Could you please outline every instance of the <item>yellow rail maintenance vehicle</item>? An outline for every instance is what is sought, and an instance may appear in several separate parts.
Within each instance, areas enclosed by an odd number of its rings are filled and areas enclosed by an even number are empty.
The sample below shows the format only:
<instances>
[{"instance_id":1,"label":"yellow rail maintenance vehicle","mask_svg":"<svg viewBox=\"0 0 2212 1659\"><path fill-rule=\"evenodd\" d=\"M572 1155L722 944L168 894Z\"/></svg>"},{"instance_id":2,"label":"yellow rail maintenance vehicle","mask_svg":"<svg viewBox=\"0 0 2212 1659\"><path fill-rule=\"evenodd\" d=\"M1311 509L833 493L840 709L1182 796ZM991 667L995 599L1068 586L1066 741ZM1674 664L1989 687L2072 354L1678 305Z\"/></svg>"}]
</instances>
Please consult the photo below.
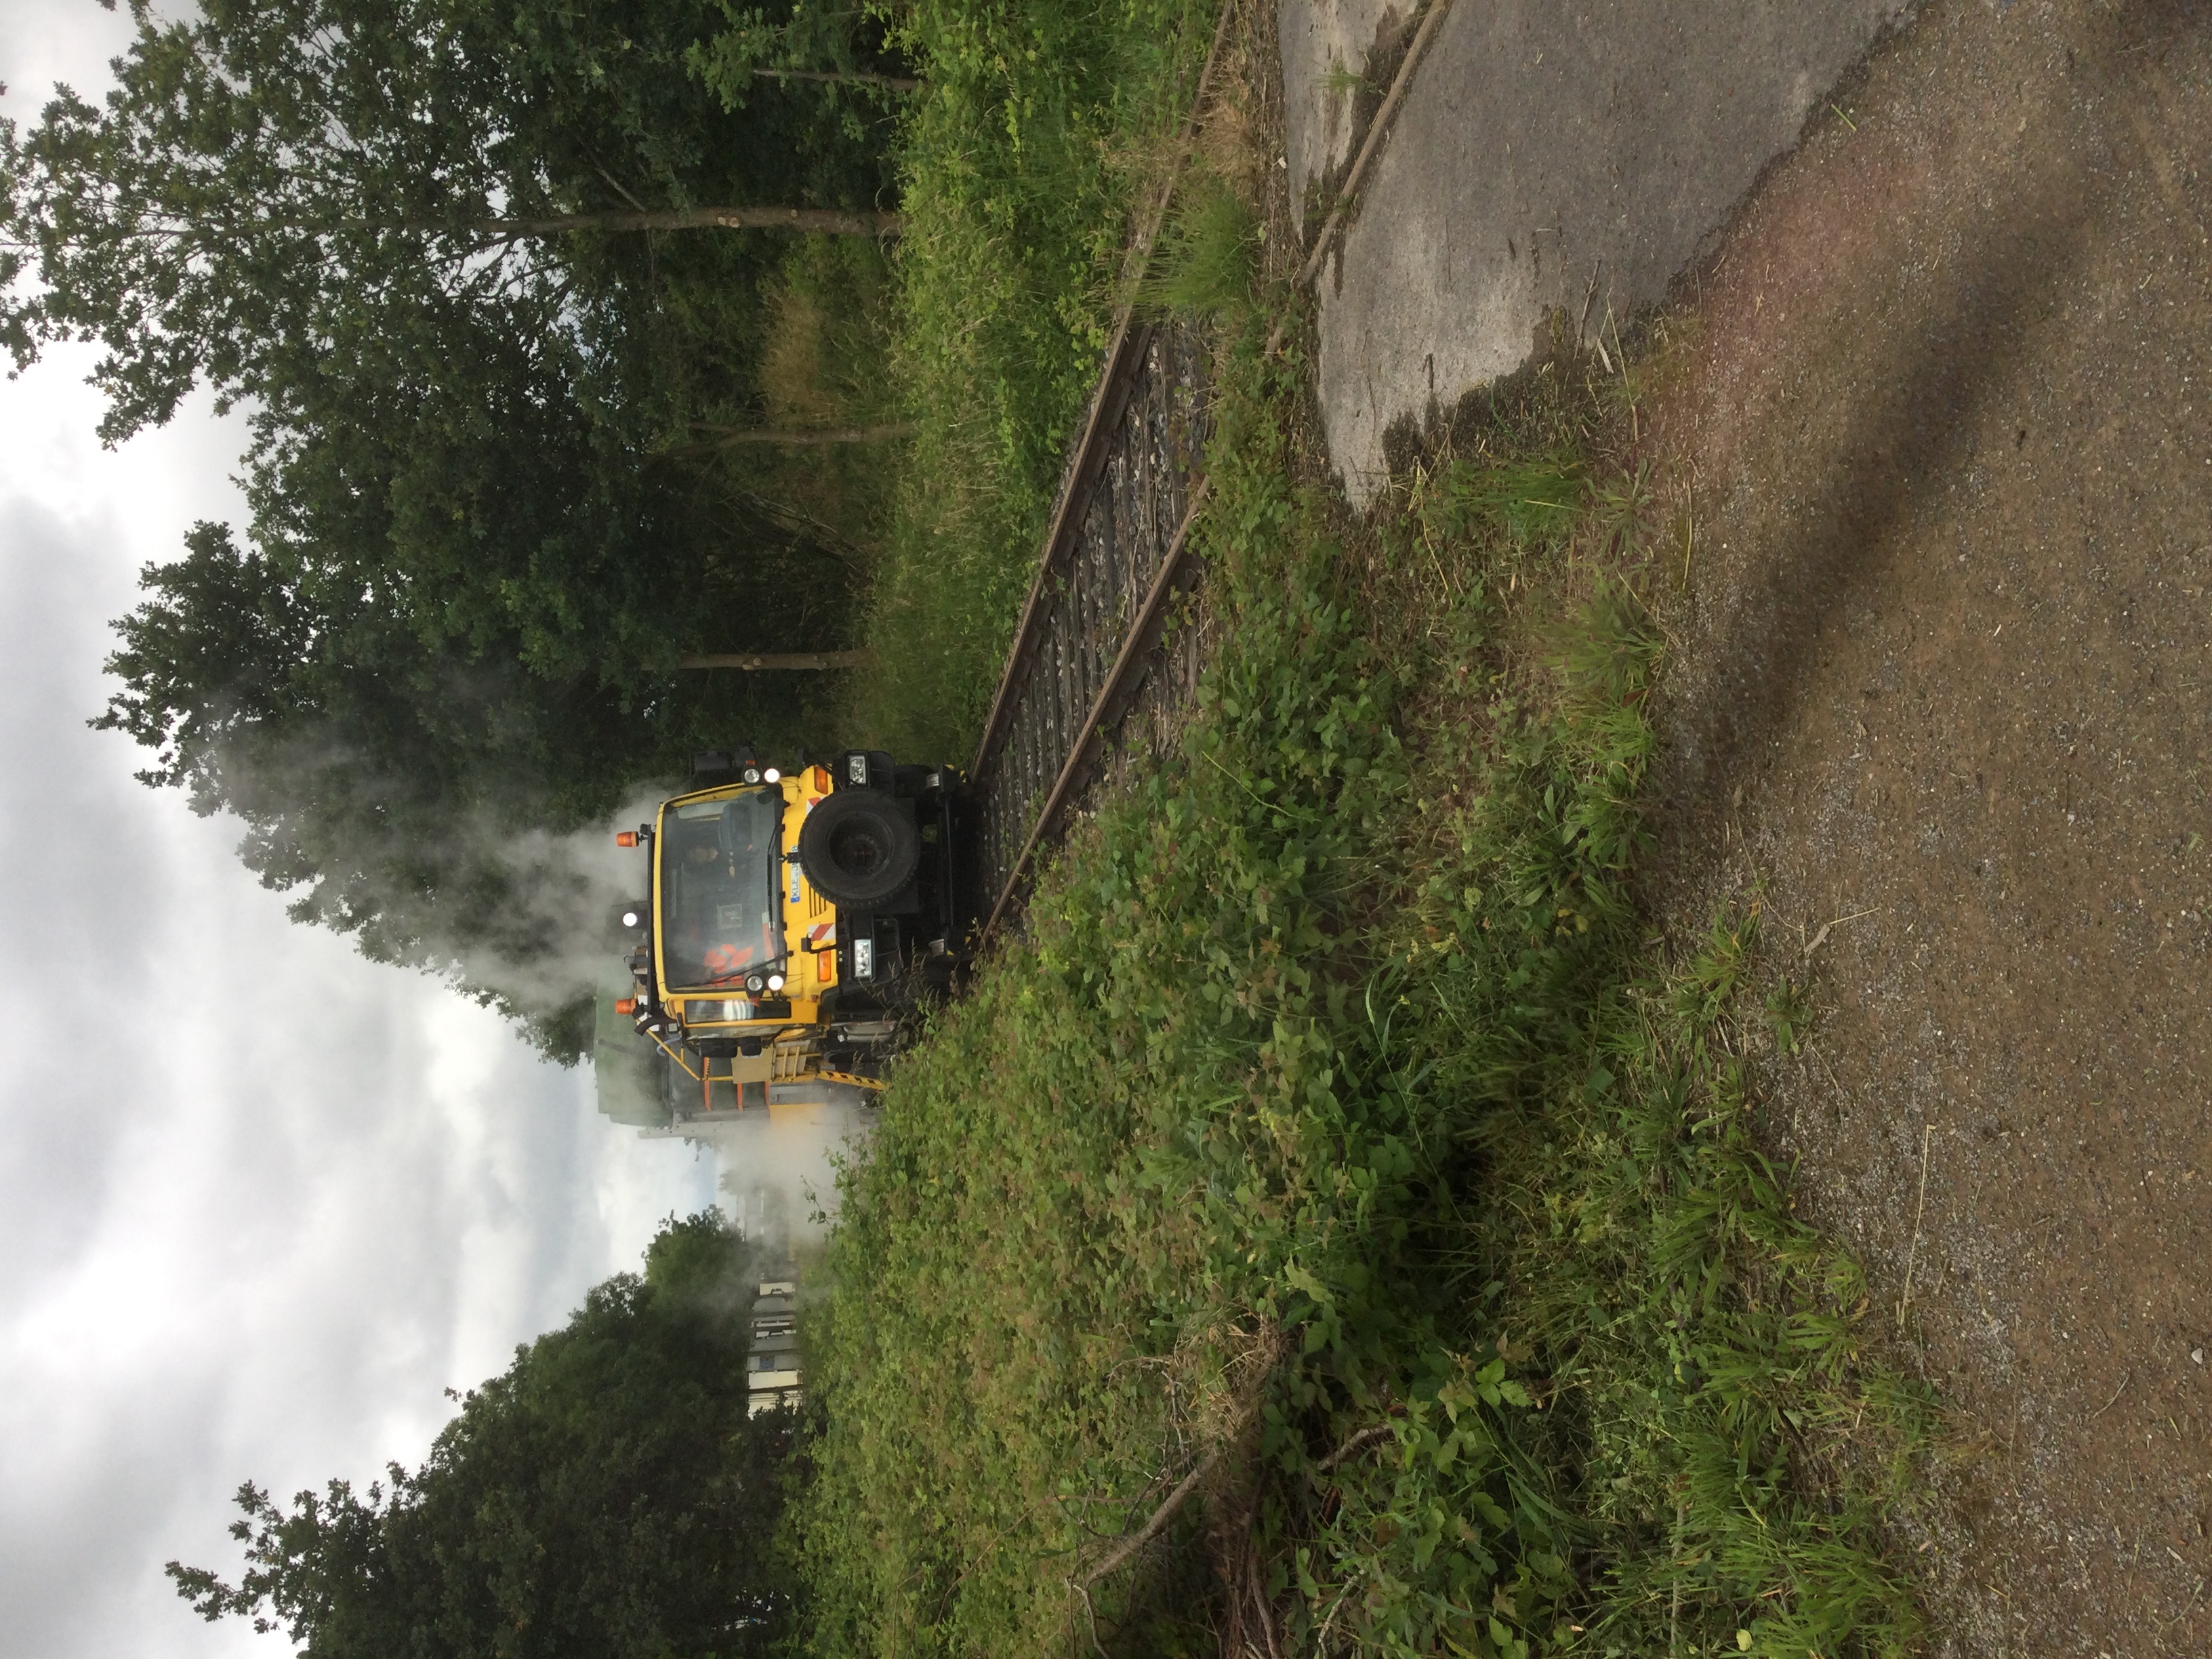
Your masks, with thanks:
<instances>
[{"instance_id":1,"label":"yellow rail maintenance vehicle","mask_svg":"<svg viewBox=\"0 0 2212 1659\"><path fill-rule=\"evenodd\" d=\"M614 1006L680 1075L671 1084L698 1090L704 1111L720 1115L716 1085L727 1083L729 1109L770 1104L809 1082L878 1083L904 1013L949 983L975 925L972 885L963 856L971 839L965 781L951 768L898 765L884 751L854 750L782 774L744 749L696 757L693 788L662 802L651 822L617 838L648 854L649 898L623 906L617 920L629 941L632 994Z\"/></svg>"}]
</instances>

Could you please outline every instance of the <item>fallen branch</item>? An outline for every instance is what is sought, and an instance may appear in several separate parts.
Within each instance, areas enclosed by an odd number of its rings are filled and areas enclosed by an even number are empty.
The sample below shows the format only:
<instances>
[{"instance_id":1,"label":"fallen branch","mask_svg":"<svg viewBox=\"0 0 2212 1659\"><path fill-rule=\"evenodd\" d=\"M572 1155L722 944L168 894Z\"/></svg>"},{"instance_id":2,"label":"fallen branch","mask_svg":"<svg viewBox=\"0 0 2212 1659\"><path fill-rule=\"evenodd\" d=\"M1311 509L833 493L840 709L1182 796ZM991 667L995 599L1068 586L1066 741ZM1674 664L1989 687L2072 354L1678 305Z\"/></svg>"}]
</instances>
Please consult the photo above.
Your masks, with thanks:
<instances>
[{"instance_id":1,"label":"fallen branch","mask_svg":"<svg viewBox=\"0 0 2212 1659\"><path fill-rule=\"evenodd\" d=\"M615 233L716 228L787 230L795 232L892 238L899 234L903 224L900 214L890 212L769 206L711 206L694 208L555 215L535 217L483 219L468 227L481 234L510 239L594 230Z\"/></svg>"},{"instance_id":2,"label":"fallen branch","mask_svg":"<svg viewBox=\"0 0 2212 1659\"><path fill-rule=\"evenodd\" d=\"M910 436L915 428L911 422L895 422L865 427L820 429L757 428L721 429L718 436L670 453L698 453L753 445L791 447L812 447L882 442Z\"/></svg>"},{"instance_id":3,"label":"fallen branch","mask_svg":"<svg viewBox=\"0 0 2212 1659\"><path fill-rule=\"evenodd\" d=\"M802 670L818 671L855 668L867 661L868 653L860 650L830 652L783 653L732 653L690 655L679 658L677 665L681 670L732 668L751 672L775 670Z\"/></svg>"},{"instance_id":4,"label":"fallen branch","mask_svg":"<svg viewBox=\"0 0 2212 1659\"><path fill-rule=\"evenodd\" d=\"M1084 1590L1118 1568L1161 1534L1177 1512L1220 1462L1226 1450L1240 1440L1259 1412L1267 1380L1287 1350L1287 1340L1279 1328L1264 1330L1245 1358L1257 1372L1243 1395L1231 1427L1172 1490L1142 1528L1127 1536L1078 1581L1071 1578L1070 1584Z\"/></svg>"},{"instance_id":5,"label":"fallen branch","mask_svg":"<svg viewBox=\"0 0 2212 1659\"><path fill-rule=\"evenodd\" d=\"M1393 1425L1386 1422L1373 1425L1355 1434L1342 1445L1315 1466L1316 1473L1328 1473L1358 1453L1366 1446L1389 1435Z\"/></svg>"},{"instance_id":6,"label":"fallen branch","mask_svg":"<svg viewBox=\"0 0 2212 1659\"><path fill-rule=\"evenodd\" d=\"M755 77L844 84L848 83L872 86L902 93L916 91L923 83L917 78L896 76L866 71L814 71L756 67L750 71Z\"/></svg>"},{"instance_id":7,"label":"fallen branch","mask_svg":"<svg viewBox=\"0 0 2212 1659\"><path fill-rule=\"evenodd\" d=\"M1143 1528L1125 1538L1107 1557L1084 1576L1077 1588L1085 1590L1127 1562L1129 1559L1159 1535L1183 1504L1220 1461L1224 1447L1218 1446L1206 1455L1161 1504Z\"/></svg>"},{"instance_id":8,"label":"fallen branch","mask_svg":"<svg viewBox=\"0 0 2212 1659\"><path fill-rule=\"evenodd\" d=\"M1904 1330L1923 1212L1929 1164L1929 1142L1932 1133L1932 1121L1924 1124L1917 1200L1916 1206L1915 1219L1902 1289L1897 1311L1897 1326L1900 1333Z\"/></svg>"}]
</instances>

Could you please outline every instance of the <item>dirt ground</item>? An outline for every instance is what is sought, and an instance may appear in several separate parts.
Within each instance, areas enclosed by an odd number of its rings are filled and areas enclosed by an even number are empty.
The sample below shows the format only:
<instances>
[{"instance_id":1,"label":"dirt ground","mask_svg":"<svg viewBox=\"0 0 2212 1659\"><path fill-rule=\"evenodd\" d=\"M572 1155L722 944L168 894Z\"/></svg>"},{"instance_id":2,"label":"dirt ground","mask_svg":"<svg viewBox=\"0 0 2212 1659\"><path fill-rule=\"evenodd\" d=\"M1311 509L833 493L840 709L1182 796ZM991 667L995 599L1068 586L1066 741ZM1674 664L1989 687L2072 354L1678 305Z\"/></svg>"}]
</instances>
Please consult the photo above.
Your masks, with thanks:
<instances>
[{"instance_id":1,"label":"dirt ground","mask_svg":"<svg viewBox=\"0 0 2212 1659\"><path fill-rule=\"evenodd\" d=\"M1666 621L1674 638L1662 799L1662 910L1686 929L1730 894L1758 896L1771 943L1821 1011L1809 1060L1780 1076L1768 1106L1778 1146L1801 1161L1806 1204L1868 1261L1881 1317L1958 1414L1961 1443L1927 1513L1899 1520L1924 1571L1943 1654L2094 1656L2212 1654L2212 5L1932 0L1761 185L1717 255L1681 286L1645 442L1680 464Z\"/></svg>"}]
</instances>

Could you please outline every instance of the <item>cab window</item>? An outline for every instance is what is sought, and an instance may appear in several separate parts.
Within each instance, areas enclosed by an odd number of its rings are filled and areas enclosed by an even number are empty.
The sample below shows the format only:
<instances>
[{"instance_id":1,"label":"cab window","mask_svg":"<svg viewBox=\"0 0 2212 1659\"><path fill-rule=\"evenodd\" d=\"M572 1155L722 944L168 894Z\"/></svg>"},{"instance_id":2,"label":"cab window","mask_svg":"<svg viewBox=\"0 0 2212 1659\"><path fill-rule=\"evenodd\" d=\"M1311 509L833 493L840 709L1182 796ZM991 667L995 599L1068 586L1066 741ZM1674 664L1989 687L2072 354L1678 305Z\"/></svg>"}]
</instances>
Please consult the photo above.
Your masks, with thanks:
<instances>
[{"instance_id":1,"label":"cab window","mask_svg":"<svg viewBox=\"0 0 2212 1659\"><path fill-rule=\"evenodd\" d=\"M777 844L781 794L763 789L729 799L680 804L664 815L656 849L661 864L661 939L665 975L671 989L707 988L741 983L745 975L777 960L782 953L778 919Z\"/></svg>"}]
</instances>

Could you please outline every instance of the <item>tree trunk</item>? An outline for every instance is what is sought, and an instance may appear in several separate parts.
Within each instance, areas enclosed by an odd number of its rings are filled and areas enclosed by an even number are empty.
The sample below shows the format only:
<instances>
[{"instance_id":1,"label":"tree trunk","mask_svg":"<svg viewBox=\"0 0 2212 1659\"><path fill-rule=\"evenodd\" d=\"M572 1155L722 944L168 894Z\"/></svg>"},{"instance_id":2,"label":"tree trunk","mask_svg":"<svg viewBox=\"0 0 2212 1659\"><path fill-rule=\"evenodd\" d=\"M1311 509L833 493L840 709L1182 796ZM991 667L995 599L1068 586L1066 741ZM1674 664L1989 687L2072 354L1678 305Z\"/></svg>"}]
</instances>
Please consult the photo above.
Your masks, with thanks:
<instances>
[{"instance_id":1,"label":"tree trunk","mask_svg":"<svg viewBox=\"0 0 2212 1659\"><path fill-rule=\"evenodd\" d=\"M866 651L851 650L818 653L718 654L685 656L678 659L678 667L683 671L727 667L750 672L769 670L802 670L818 671L852 668L862 665L869 658Z\"/></svg>"},{"instance_id":2,"label":"tree trunk","mask_svg":"<svg viewBox=\"0 0 2212 1659\"><path fill-rule=\"evenodd\" d=\"M773 69L755 67L750 72L757 77L869 85L903 93L915 91L923 83L916 78L891 76L872 72L830 72Z\"/></svg>"},{"instance_id":3,"label":"tree trunk","mask_svg":"<svg viewBox=\"0 0 2212 1659\"><path fill-rule=\"evenodd\" d=\"M883 238L899 234L902 218L896 213L781 207L708 207L687 210L629 210L522 219L493 219L478 222L477 228L491 234L507 237L549 235L583 230L629 231L714 228L773 229Z\"/></svg>"},{"instance_id":4,"label":"tree trunk","mask_svg":"<svg viewBox=\"0 0 2212 1659\"><path fill-rule=\"evenodd\" d=\"M724 428L716 438L684 447L679 453L696 453L755 445L798 447L812 447L882 442L910 436L915 428L909 422L857 428L823 429Z\"/></svg>"}]
</instances>

